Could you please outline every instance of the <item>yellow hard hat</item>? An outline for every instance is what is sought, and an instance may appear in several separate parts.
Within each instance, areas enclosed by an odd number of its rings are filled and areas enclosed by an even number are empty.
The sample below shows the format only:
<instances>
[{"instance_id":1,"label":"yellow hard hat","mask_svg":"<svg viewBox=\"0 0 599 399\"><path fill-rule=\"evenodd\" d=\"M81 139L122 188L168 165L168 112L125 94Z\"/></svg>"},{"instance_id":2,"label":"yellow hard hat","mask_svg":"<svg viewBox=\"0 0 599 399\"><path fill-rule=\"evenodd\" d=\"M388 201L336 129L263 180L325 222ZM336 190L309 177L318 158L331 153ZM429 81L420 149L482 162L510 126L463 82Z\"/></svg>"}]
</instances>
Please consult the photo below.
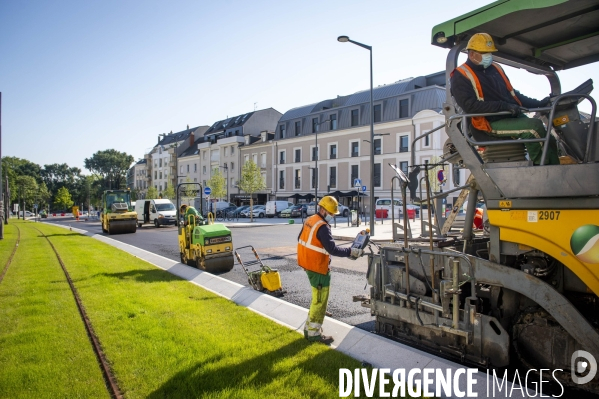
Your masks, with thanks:
<instances>
[{"instance_id":1,"label":"yellow hard hat","mask_svg":"<svg viewBox=\"0 0 599 399\"><path fill-rule=\"evenodd\" d=\"M318 205L325 209L328 212L332 214L336 215L340 213L338 209L338 202L334 197L330 196L325 196L319 201Z\"/></svg>"},{"instance_id":2,"label":"yellow hard hat","mask_svg":"<svg viewBox=\"0 0 599 399\"><path fill-rule=\"evenodd\" d=\"M473 50L482 53L494 52L498 51L491 36L486 33L475 33L470 39L467 45L466 50Z\"/></svg>"},{"instance_id":3,"label":"yellow hard hat","mask_svg":"<svg viewBox=\"0 0 599 399\"><path fill-rule=\"evenodd\" d=\"M183 211L187 208L187 205L186 204L182 204L180 207L180 210Z\"/></svg>"}]
</instances>

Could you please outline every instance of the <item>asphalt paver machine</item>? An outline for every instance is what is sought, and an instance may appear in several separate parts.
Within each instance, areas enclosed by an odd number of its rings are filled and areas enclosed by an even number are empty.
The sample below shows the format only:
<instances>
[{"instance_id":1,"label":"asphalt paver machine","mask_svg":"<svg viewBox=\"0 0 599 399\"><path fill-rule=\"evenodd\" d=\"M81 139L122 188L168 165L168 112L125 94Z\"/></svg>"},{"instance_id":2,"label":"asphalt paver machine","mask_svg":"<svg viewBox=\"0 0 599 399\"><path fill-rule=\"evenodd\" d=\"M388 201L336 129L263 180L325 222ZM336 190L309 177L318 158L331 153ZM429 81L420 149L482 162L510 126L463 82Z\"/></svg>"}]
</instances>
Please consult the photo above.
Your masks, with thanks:
<instances>
[{"instance_id":1,"label":"asphalt paver machine","mask_svg":"<svg viewBox=\"0 0 599 399\"><path fill-rule=\"evenodd\" d=\"M222 224L214 223L212 218L207 219L197 218L192 215L181 215L181 204L191 205L196 202L200 204L199 214L203 215L202 202L193 200L203 194L202 186L198 183L182 183L177 186L177 214L178 238L181 262L209 272L229 272L234 266L232 235L230 230Z\"/></svg>"},{"instance_id":2,"label":"asphalt paver machine","mask_svg":"<svg viewBox=\"0 0 599 399\"><path fill-rule=\"evenodd\" d=\"M438 209L427 236L380 245L380 253L369 255L370 296L359 300L376 316L375 327L377 332L469 363L491 368L507 367L515 364L531 369L551 369L561 383L599 393L599 373L588 368L575 370L580 365L592 365L592 361L574 362L576 356L599 359L599 142L595 100L589 95L593 81L588 81L572 92L562 93L557 72L599 61L599 0L507 1L496 2L434 27L431 44L449 49L446 65L446 100L442 108L447 123L416 138L421 139L435 130L444 129L449 139L444 161L469 170L470 177L462 190L468 200L463 232L456 236L447 235L446 220ZM449 89L450 75L458 65L458 59L472 34L484 32L492 36L499 51L493 54L494 61L548 77L552 100L549 107L530 111L546 121L568 163L535 166L528 160L522 140L499 140L471 128L469 115L462 113L454 103ZM472 227L479 194L484 198L488 220L488 230L476 233ZM583 101L591 103L591 115L579 111L578 104ZM436 195L427 190L429 199L438 200L447 193ZM545 160L548 142L543 141Z\"/></svg>"}]
</instances>

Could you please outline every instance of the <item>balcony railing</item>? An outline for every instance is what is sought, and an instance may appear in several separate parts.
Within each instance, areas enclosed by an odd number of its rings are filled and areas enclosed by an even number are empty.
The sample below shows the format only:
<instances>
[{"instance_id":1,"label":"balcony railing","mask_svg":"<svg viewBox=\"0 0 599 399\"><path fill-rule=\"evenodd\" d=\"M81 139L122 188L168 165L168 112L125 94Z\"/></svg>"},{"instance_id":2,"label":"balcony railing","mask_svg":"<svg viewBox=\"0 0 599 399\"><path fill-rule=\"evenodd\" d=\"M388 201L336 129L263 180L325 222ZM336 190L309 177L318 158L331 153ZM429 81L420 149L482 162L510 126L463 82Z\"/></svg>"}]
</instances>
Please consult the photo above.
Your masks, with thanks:
<instances>
[{"instance_id":1,"label":"balcony railing","mask_svg":"<svg viewBox=\"0 0 599 399\"><path fill-rule=\"evenodd\" d=\"M280 189L284 189L285 188L285 184L283 183L285 183L284 179L280 179L279 182L279 187Z\"/></svg>"}]
</instances>

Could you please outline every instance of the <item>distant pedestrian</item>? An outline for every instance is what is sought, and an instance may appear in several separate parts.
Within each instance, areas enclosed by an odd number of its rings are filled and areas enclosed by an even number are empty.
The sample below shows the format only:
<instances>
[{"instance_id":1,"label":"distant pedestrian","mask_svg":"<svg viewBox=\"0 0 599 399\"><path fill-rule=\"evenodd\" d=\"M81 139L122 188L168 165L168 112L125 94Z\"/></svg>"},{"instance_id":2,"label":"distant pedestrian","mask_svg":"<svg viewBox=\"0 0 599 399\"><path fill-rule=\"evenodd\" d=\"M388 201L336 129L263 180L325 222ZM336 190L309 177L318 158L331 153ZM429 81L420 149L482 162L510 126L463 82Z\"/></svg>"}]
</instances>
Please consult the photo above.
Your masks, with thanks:
<instances>
[{"instance_id":1,"label":"distant pedestrian","mask_svg":"<svg viewBox=\"0 0 599 399\"><path fill-rule=\"evenodd\" d=\"M339 214L338 203L333 196L324 196L318 204L320 208L318 212L306 220L299 235L297 248L298 256L298 265L306 271L312 289L312 298L308 316L304 329L304 336L309 341L329 344L333 342L333 337L322 335L322 326L326 312L331 278L329 265L331 260L331 255L341 257L349 257L356 259L363 255L363 250L356 248L342 248L335 245L329 223L333 216Z\"/></svg>"}]
</instances>

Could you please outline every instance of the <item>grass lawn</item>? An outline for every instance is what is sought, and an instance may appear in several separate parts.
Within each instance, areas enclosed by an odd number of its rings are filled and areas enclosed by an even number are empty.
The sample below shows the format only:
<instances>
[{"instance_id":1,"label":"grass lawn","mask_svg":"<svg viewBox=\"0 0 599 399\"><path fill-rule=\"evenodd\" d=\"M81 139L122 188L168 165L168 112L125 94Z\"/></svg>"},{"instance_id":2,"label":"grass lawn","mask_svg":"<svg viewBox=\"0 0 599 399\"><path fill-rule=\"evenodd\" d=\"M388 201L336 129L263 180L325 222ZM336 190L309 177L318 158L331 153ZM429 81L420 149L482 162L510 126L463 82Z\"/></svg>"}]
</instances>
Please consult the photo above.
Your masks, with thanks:
<instances>
[{"instance_id":1,"label":"grass lawn","mask_svg":"<svg viewBox=\"0 0 599 399\"><path fill-rule=\"evenodd\" d=\"M77 288L121 388L126 398L331 398L339 395L339 368L361 368L359 362L323 345L307 343L301 335L128 254L96 240L56 227L38 223L34 226L44 231L58 250ZM0 397L104 397L108 396L74 303L58 264L49 246L33 228L33 222L21 222L21 243L9 272L0 288ZM81 391L64 379L75 375L86 381L86 390ZM22 394L33 383L33 394ZM43 358L40 364L32 358Z\"/></svg>"},{"instance_id":2,"label":"grass lawn","mask_svg":"<svg viewBox=\"0 0 599 399\"><path fill-rule=\"evenodd\" d=\"M15 242L17 241L18 235L17 227L11 223L11 224L4 226L4 238L0 245L0 275L1 275L8 260L14 248Z\"/></svg>"}]
</instances>

